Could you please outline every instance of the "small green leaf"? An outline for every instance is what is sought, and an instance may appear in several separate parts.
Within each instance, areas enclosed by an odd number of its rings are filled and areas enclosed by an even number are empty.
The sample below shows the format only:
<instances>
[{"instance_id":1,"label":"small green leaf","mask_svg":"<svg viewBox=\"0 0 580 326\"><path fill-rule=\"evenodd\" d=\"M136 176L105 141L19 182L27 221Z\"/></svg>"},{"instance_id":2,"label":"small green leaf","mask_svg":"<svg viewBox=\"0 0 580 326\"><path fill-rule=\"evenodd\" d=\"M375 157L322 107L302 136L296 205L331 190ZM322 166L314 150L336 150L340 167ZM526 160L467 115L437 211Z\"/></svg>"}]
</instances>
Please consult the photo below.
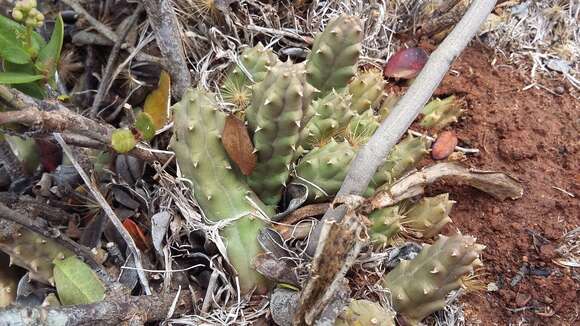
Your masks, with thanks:
<instances>
[{"instance_id":1,"label":"small green leaf","mask_svg":"<svg viewBox=\"0 0 580 326\"><path fill-rule=\"evenodd\" d=\"M10 35L0 34L0 57L7 61L19 64L25 64L31 62L31 58L28 52L23 48L18 40Z\"/></svg>"},{"instance_id":2,"label":"small green leaf","mask_svg":"<svg viewBox=\"0 0 580 326\"><path fill-rule=\"evenodd\" d=\"M46 97L46 90L44 86L45 83L44 80L38 80L33 82L21 84L14 84L11 86L17 89L30 96L34 97L38 99L42 99ZM4 62L4 71L7 72L22 73L30 75L36 75L37 73L33 65L31 64L16 64L8 62Z\"/></svg>"},{"instance_id":3,"label":"small green leaf","mask_svg":"<svg viewBox=\"0 0 580 326\"><path fill-rule=\"evenodd\" d=\"M64 25L61 15L57 16L53 32L49 41L43 48L41 48L36 61L35 66L47 79L52 80L56 70L60 57L64 34Z\"/></svg>"},{"instance_id":4,"label":"small green leaf","mask_svg":"<svg viewBox=\"0 0 580 326\"><path fill-rule=\"evenodd\" d=\"M58 297L63 305L89 304L103 300L105 296L105 288L94 272L83 262L74 256L71 256L63 260L54 260L55 267L53 271Z\"/></svg>"},{"instance_id":5,"label":"small green leaf","mask_svg":"<svg viewBox=\"0 0 580 326\"><path fill-rule=\"evenodd\" d=\"M137 129L141 132L142 135L144 140L148 141L152 139L155 135L155 126L150 115L148 113L144 112L139 112L139 113L136 118L135 127Z\"/></svg>"},{"instance_id":6,"label":"small green leaf","mask_svg":"<svg viewBox=\"0 0 580 326\"><path fill-rule=\"evenodd\" d=\"M0 34L10 38L12 40L18 41L21 46L24 47L24 41L25 35L27 31L26 27L17 22L10 19L4 16L0 15ZM46 43L42 36L36 32L32 31L31 46L31 53L29 53L31 57L36 57L36 55L40 49L40 48L44 47Z\"/></svg>"},{"instance_id":7,"label":"small green leaf","mask_svg":"<svg viewBox=\"0 0 580 326\"><path fill-rule=\"evenodd\" d=\"M27 83L39 80L43 78L45 77L41 75L33 75L25 73L15 72L0 72L0 84L20 84Z\"/></svg>"},{"instance_id":8,"label":"small green leaf","mask_svg":"<svg viewBox=\"0 0 580 326\"><path fill-rule=\"evenodd\" d=\"M135 138L131 130L127 129L116 129L112 134L111 144L114 150L120 153L126 153L130 151L135 147L136 143Z\"/></svg>"}]
</instances>

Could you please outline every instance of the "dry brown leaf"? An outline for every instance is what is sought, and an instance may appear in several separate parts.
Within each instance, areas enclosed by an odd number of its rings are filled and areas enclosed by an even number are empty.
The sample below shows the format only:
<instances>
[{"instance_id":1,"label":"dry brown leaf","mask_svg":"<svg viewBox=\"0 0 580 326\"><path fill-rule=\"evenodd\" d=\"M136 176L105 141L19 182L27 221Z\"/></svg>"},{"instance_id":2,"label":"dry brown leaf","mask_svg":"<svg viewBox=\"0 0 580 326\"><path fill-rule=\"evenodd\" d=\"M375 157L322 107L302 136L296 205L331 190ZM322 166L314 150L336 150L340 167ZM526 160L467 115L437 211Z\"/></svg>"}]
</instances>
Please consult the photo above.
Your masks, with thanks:
<instances>
[{"instance_id":1,"label":"dry brown leaf","mask_svg":"<svg viewBox=\"0 0 580 326\"><path fill-rule=\"evenodd\" d=\"M229 157L240 169L244 175L249 176L253 171L256 165L257 159L255 153L253 153L254 147L247 131L247 129L243 121L232 115L229 115L226 120L222 137L222 143Z\"/></svg>"}]
</instances>

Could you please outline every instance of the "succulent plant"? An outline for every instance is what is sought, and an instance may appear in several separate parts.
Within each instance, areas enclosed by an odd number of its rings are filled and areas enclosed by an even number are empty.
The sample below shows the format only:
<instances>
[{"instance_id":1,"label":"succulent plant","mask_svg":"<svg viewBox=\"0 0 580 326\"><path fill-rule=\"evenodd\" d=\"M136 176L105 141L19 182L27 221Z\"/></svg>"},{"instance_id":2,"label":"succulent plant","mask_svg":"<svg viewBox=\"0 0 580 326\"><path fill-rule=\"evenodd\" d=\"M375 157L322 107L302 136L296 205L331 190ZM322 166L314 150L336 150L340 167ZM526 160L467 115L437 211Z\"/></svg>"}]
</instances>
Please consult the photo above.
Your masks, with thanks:
<instances>
[{"instance_id":1,"label":"succulent plant","mask_svg":"<svg viewBox=\"0 0 580 326\"><path fill-rule=\"evenodd\" d=\"M392 245L399 238L398 234L402 231L401 220L404 217L400 214L398 205L375 210L370 213L368 217L372 224L369 229L369 233L371 238L371 242L380 246L385 246Z\"/></svg>"},{"instance_id":2,"label":"succulent plant","mask_svg":"<svg viewBox=\"0 0 580 326\"><path fill-rule=\"evenodd\" d=\"M424 128L441 129L454 122L456 122L463 111L463 102L452 95L446 98L442 99L437 98L431 101L424 107L422 112L423 116L419 124Z\"/></svg>"},{"instance_id":3,"label":"succulent plant","mask_svg":"<svg viewBox=\"0 0 580 326\"><path fill-rule=\"evenodd\" d=\"M365 300L352 300L336 321L335 326L395 326L394 313L384 308L380 304Z\"/></svg>"},{"instance_id":4,"label":"succulent plant","mask_svg":"<svg viewBox=\"0 0 580 326\"><path fill-rule=\"evenodd\" d=\"M255 195L239 174L235 172L221 143L221 137L225 122L225 114L218 109L213 95L202 90L196 89L187 91L180 102L174 105L174 137L172 145L183 176L191 181L196 199L205 216L211 221L230 220L232 222L220 231L225 240L229 262L233 265L239 275L241 291L248 292L257 287L263 289L267 283L252 267L251 261L260 251L257 236L264 223L258 217L261 212L272 213Z\"/></svg>"},{"instance_id":5,"label":"succulent plant","mask_svg":"<svg viewBox=\"0 0 580 326\"><path fill-rule=\"evenodd\" d=\"M449 194L445 193L434 197L424 197L417 203L410 207L410 209L404 213L405 216L402 220L405 230L405 231L418 238L431 238L437 235L440 230L448 223L451 222L449 214L455 201L449 200Z\"/></svg>"},{"instance_id":6,"label":"succulent plant","mask_svg":"<svg viewBox=\"0 0 580 326\"><path fill-rule=\"evenodd\" d=\"M354 115L351 109L351 96L344 90L338 92L334 90L325 96L313 102L312 107L315 113L311 120L306 126L303 131L306 135L302 144L304 148L309 149L316 145L323 145L333 137L341 130L345 128Z\"/></svg>"},{"instance_id":7,"label":"succulent plant","mask_svg":"<svg viewBox=\"0 0 580 326\"><path fill-rule=\"evenodd\" d=\"M389 185L399 178L403 176L418 165L421 160L428 152L429 141L423 137L416 137L409 135L393 148L389 154L384 164L378 168L369 186L374 189L383 185Z\"/></svg>"},{"instance_id":8,"label":"succulent plant","mask_svg":"<svg viewBox=\"0 0 580 326\"><path fill-rule=\"evenodd\" d=\"M253 47L245 49L239 57L239 65L236 65L226 77L221 88L221 93L225 101L234 104L237 109L244 110L249 103L251 96L251 86L255 83L262 81L265 77L268 70L279 62L278 58L271 49L267 49L260 43Z\"/></svg>"},{"instance_id":9,"label":"succulent plant","mask_svg":"<svg viewBox=\"0 0 580 326\"><path fill-rule=\"evenodd\" d=\"M369 214L369 218L372 223L369 229L370 236L372 242L380 246L391 245L399 240L404 235L410 236L414 238L418 238L427 239L435 237L444 226L451 221L449 214L454 202L449 199L448 194L441 194L434 197L425 197L407 209L402 210L399 206L393 206L380 209L373 211Z\"/></svg>"},{"instance_id":10,"label":"succulent plant","mask_svg":"<svg viewBox=\"0 0 580 326\"><path fill-rule=\"evenodd\" d=\"M393 302L393 306L398 313L402 314L406 321L412 325L416 325L427 316L445 306L445 298L451 291L462 287L462 277L472 272L473 268L481 265L479 255L485 246L476 243L475 237L455 235L450 237L441 236L433 245L425 245L417 257L409 261L403 260L382 279L383 286L390 290Z\"/></svg>"},{"instance_id":11,"label":"succulent plant","mask_svg":"<svg viewBox=\"0 0 580 326\"><path fill-rule=\"evenodd\" d=\"M308 82L321 92L316 97L321 97L329 93L334 89L339 90L345 87L356 71L356 66L360 53L363 34L360 20L357 17L342 15L330 22L323 31L316 36L312 48L311 52L307 59L306 68L308 76Z\"/></svg>"},{"instance_id":12,"label":"succulent plant","mask_svg":"<svg viewBox=\"0 0 580 326\"><path fill-rule=\"evenodd\" d=\"M379 109L378 110L379 121L383 122L382 121L387 118L387 117L390 113L397 103L400 97L395 95L391 95L383 94L383 101Z\"/></svg>"},{"instance_id":13,"label":"succulent plant","mask_svg":"<svg viewBox=\"0 0 580 326\"><path fill-rule=\"evenodd\" d=\"M295 156L295 151L299 145L301 130L314 114L310 103L315 89L306 82L306 75L304 70L301 66L285 62L272 67L263 81L254 86L251 104L246 111L248 126L253 134L253 140L258 159L256 167L247 180L251 187L267 205L276 205L281 197L281 189L285 186L290 173L291 164Z\"/></svg>"},{"instance_id":14,"label":"succulent plant","mask_svg":"<svg viewBox=\"0 0 580 326\"><path fill-rule=\"evenodd\" d=\"M372 110L367 110L360 114L355 114L350 121L345 131L344 132L344 136L353 146L357 147L366 143L378 128L379 128L380 124L377 119Z\"/></svg>"},{"instance_id":15,"label":"succulent plant","mask_svg":"<svg viewBox=\"0 0 580 326\"><path fill-rule=\"evenodd\" d=\"M348 167L356 152L348 142L337 142L332 140L324 146L315 148L303 157L296 167L296 175L293 182L298 183L302 183L308 187L308 198L312 201L321 201L326 200L335 195L338 191L348 171Z\"/></svg>"},{"instance_id":16,"label":"succulent plant","mask_svg":"<svg viewBox=\"0 0 580 326\"><path fill-rule=\"evenodd\" d=\"M385 84L381 72L374 69L369 70L358 73L349 84L348 87L349 92L352 96L352 100L351 109L358 113L364 112L376 106L381 98Z\"/></svg>"},{"instance_id":17,"label":"succulent plant","mask_svg":"<svg viewBox=\"0 0 580 326\"><path fill-rule=\"evenodd\" d=\"M52 239L46 238L36 233L9 221L4 220L0 220L0 249L10 256L10 263L24 268L28 270L31 279L47 284L54 285L53 268L55 259L63 259L70 256L74 256L74 253L62 246Z\"/></svg>"}]
</instances>

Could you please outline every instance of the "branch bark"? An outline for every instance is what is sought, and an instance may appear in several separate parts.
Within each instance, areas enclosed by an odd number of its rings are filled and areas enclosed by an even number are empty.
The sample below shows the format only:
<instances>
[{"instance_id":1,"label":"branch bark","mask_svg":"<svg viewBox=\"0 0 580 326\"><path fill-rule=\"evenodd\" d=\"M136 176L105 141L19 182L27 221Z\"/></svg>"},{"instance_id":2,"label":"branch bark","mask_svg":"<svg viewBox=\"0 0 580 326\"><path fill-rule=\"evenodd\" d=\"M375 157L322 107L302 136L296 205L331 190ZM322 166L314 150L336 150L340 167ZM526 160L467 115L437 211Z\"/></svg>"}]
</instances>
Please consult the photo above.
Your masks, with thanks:
<instances>
[{"instance_id":1,"label":"branch bark","mask_svg":"<svg viewBox=\"0 0 580 326\"><path fill-rule=\"evenodd\" d=\"M177 17L169 0L144 0L143 3L147 12L150 24L155 33L158 46L167 63L166 65L171 76L173 86L172 90L174 98L181 98L186 89L191 85L191 76L189 72L179 30L179 24Z\"/></svg>"},{"instance_id":2,"label":"branch bark","mask_svg":"<svg viewBox=\"0 0 580 326\"><path fill-rule=\"evenodd\" d=\"M439 163L411 174L401 179L387 189L380 189L361 207L367 214L374 210L394 205L403 200L423 194L426 186L440 179L446 179L451 178L467 184L484 192L499 200L511 199L514 200L520 198L523 194L523 189L518 181L506 174L500 172L469 169L454 163Z\"/></svg>"},{"instance_id":3,"label":"branch bark","mask_svg":"<svg viewBox=\"0 0 580 326\"><path fill-rule=\"evenodd\" d=\"M10 88L4 85L0 85L0 108L4 109L0 114L0 125L11 123L18 123L30 127L32 131L37 131L49 133L55 132L59 133L64 132L68 134L75 134L86 137L101 144L101 148L113 151L111 144L111 136L114 129L112 126L100 123L71 111L57 101L50 100L38 101L30 97L15 89ZM157 153L136 147L131 151L128 154L149 162L159 161L160 162L165 162L169 159L169 155ZM95 145L94 141L91 145Z\"/></svg>"},{"instance_id":4,"label":"branch bark","mask_svg":"<svg viewBox=\"0 0 580 326\"><path fill-rule=\"evenodd\" d=\"M496 1L492 0L474 0L467 12L453 30L430 57L426 65L403 97L397 104L390 115L382 122L380 127L371 138L368 143L359 150L350 167L347 175L339 191L337 196L360 195L364 192L376 170L393 147L415 119L438 86L445 75L454 59L459 55L476 33L495 5ZM342 205L334 209L329 209L323 217L323 221L340 221L346 213L346 208ZM308 252L313 255L318 242L318 236L323 223L319 223L315 231Z\"/></svg>"},{"instance_id":5,"label":"branch bark","mask_svg":"<svg viewBox=\"0 0 580 326\"><path fill-rule=\"evenodd\" d=\"M107 298L100 302L92 304L57 307L14 307L3 310L0 316L0 325L61 325L65 326L94 325L142 325L146 322L165 320L177 294L173 293L168 295L131 297L123 296ZM191 292L182 290L177 301L175 313L180 314L189 311L192 306Z\"/></svg>"}]
</instances>

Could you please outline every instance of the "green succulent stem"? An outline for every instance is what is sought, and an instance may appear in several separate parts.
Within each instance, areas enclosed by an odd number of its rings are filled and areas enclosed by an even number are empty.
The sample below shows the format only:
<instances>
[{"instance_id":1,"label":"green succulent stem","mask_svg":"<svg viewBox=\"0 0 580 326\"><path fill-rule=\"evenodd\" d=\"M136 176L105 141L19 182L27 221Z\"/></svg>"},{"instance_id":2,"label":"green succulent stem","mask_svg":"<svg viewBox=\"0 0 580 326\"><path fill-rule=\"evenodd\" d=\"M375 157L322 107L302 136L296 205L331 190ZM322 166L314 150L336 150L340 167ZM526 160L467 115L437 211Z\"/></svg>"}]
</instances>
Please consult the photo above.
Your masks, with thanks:
<instances>
[{"instance_id":1,"label":"green succulent stem","mask_svg":"<svg viewBox=\"0 0 580 326\"><path fill-rule=\"evenodd\" d=\"M260 231L265 224L262 218L267 218L273 214L272 210L263 204L234 169L221 142L226 115L217 109L214 95L199 89L189 89L180 102L174 105L174 138L172 144L181 172L191 183L195 197L206 218L214 222L225 221L226 225L220 231L227 249L227 258L238 273L241 289L245 294L255 289L262 293L267 287L267 281L253 268L252 259L261 252L257 237Z\"/></svg>"},{"instance_id":2,"label":"green succulent stem","mask_svg":"<svg viewBox=\"0 0 580 326\"><path fill-rule=\"evenodd\" d=\"M478 257L485 246L479 245L473 237L460 235L456 235L449 237L442 236L432 245L425 245L417 257L409 261L405 260L401 261L398 266L383 277L382 282L383 286L390 290L395 310L402 315L409 324L416 325L427 316L436 311L444 308L446 296L452 291L462 287L462 277L472 272L474 268L482 265Z\"/></svg>"}]
</instances>

